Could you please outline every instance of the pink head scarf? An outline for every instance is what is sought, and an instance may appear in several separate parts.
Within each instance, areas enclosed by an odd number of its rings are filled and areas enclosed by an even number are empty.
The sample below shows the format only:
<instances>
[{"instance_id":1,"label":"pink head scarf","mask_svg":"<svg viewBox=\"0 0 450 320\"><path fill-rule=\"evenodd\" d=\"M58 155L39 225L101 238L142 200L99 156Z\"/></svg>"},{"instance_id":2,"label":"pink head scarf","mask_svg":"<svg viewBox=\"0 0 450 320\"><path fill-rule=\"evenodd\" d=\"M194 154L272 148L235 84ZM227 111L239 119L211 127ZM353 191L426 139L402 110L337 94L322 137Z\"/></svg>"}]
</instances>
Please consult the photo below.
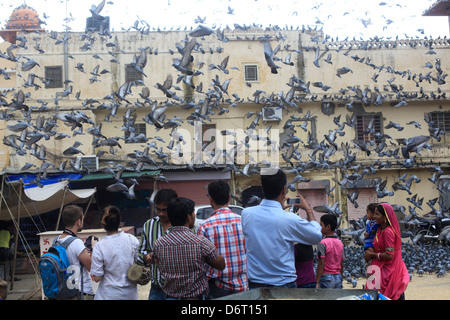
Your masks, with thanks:
<instances>
[{"instance_id":1,"label":"pink head scarf","mask_svg":"<svg viewBox=\"0 0 450 320\"><path fill-rule=\"evenodd\" d=\"M399 249L401 246L401 232L398 220L392 207L389 203L381 203L380 205L383 207L385 215L387 219L388 223L392 228L396 236L395 241L395 249Z\"/></svg>"}]
</instances>

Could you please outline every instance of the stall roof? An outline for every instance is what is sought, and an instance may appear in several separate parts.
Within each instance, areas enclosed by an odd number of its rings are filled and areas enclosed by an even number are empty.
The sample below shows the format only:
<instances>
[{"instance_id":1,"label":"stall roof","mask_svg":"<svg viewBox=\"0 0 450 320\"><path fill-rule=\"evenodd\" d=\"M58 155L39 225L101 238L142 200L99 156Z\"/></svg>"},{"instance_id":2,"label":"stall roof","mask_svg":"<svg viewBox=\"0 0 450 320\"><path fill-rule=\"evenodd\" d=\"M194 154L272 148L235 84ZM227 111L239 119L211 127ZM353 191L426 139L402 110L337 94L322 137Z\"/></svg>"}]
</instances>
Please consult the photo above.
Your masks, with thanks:
<instances>
[{"instance_id":1,"label":"stall roof","mask_svg":"<svg viewBox=\"0 0 450 320\"><path fill-rule=\"evenodd\" d=\"M6 220L17 219L19 216L19 207L20 209L20 217L27 217L49 212L60 208L68 204L77 204L87 202L92 195L96 192L96 188L88 189L74 190L68 189L68 180L58 182L44 185L40 187L36 186L23 189L23 193L20 197L20 188L22 188L22 184L10 185L7 192L3 194L4 197L0 213L0 220Z\"/></svg>"},{"instance_id":2,"label":"stall roof","mask_svg":"<svg viewBox=\"0 0 450 320\"><path fill-rule=\"evenodd\" d=\"M72 180L69 182L82 182L98 180L112 179L115 178L115 175L108 173L91 173L93 174L84 175L83 177ZM160 174L160 170L152 170L150 171L142 171L138 172L134 171L124 171L122 174L122 178L135 178L140 177L145 175L148 176L152 176Z\"/></svg>"}]
</instances>

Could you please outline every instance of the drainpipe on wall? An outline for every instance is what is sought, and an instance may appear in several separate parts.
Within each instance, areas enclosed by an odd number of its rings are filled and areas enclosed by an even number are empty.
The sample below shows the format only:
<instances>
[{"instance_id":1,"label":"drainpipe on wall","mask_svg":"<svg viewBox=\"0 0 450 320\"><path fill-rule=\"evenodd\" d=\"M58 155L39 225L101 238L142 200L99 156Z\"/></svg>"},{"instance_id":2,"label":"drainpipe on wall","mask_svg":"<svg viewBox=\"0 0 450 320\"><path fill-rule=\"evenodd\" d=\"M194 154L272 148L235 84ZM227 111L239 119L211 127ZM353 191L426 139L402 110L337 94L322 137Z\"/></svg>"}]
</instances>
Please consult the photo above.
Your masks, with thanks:
<instances>
[{"instance_id":1,"label":"drainpipe on wall","mask_svg":"<svg viewBox=\"0 0 450 320\"><path fill-rule=\"evenodd\" d=\"M343 228L347 228L349 224L348 217L348 213L347 198L346 193L344 188L341 188L337 182L334 183L336 183L335 192L336 195L340 205L340 210L342 211L341 222L340 228L343 229ZM337 170L339 169L335 168L335 181L341 181L343 175L342 170Z\"/></svg>"},{"instance_id":2,"label":"drainpipe on wall","mask_svg":"<svg viewBox=\"0 0 450 320\"><path fill-rule=\"evenodd\" d=\"M64 81L65 85L64 87L66 92L68 91L69 87L69 82L68 84L69 77L68 72L69 74L68 61L68 42L69 38L68 35L67 16L68 9L67 6L67 0L66 1L66 26L65 30L64 49ZM57 108L59 107L57 106L56 106Z\"/></svg>"},{"instance_id":3,"label":"drainpipe on wall","mask_svg":"<svg viewBox=\"0 0 450 320\"><path fill-rule=\"evenodd\" d=\"M231 194L236 195L236 183L235 172L233 169L230 173L230 190ZM229 204L236 204L236 200L232 198L231 198L230 202L232 202Z\"/></svg>"}]
</instances>

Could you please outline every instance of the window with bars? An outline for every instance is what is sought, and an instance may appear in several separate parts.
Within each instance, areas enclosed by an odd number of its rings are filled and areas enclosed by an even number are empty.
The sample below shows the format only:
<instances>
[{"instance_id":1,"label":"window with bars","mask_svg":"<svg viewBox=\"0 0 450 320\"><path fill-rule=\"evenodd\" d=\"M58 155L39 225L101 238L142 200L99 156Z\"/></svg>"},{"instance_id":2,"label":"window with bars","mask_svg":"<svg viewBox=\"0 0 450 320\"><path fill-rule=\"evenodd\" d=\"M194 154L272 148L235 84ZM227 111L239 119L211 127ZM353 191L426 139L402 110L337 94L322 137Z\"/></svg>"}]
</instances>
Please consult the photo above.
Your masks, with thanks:
<instances>
[{"instance_id":1,"label":"window with bars","mask_svg":"<svg viewBox=\"0 0 450 320\"><path fill-rule=\"evenodd\" d=\"M257 82L258 80L258 66L256 65L245 65L244 67L245 77L245 81L253 82Z\"/></svg>"},{"instance_id":2,"label":"window with bars","mask_svg":"<svg viewBox=\"0 0 450 320\"><path fill-rule=\"evenodd\" d=\"M440 134L441 141L440 139L440 143L448 143L450 140L450 112L431 112L429 115L432 122L434 126L440 129L445 133L441 135Z\"/></svg>"},{"instance_id":3,"label":"window with bars","mask_svg":"<svg viewBox=\"0 0 450 320\"><path fill-rule=\"evenodd\" d=\"M63 86L63 81L62 66L48 66L46 67L45 68L45 73L46 83L45 88L62 88Z\"/></svg>"},{"instance_id":4,"label":"window with bars","mask_svg":"<svg viewBox=\"0 0 450 320\"><path fill-rule=\"evenodd\" d=\"M359 141L365 141L363 142L372 141L379 142L382 140L379 138L374 137L377 133L381 133L382 124L381 123L381 115L360 115L356 117L356 139Z\"/></svg>"},{"instance_id":5,"label":"window with bars","mask_svg":"<svg viewBox=\"0 0 450 320\"><path fill-rule=\"evenodd\" d=\"M126 66L125 81L128 82L137 81L136 84L136 85L140 85L140 82L136 80L138 80L142 81L143 79L143 75L134 69L132 65L131 64L127 64Z\"/></svg>"},{"instance_id":6,"label":"window with bars","mask_svg":"<svg viewBox=\"0 0 450 320\"><path fill-rule=\"evenodd\" d=\"M430 112L431 121L435 124L433 125L444 131L446 135L450 135L450 112L433 112L431 114Z\"/></svg>"},{"instance_id":7,"label":"window with bars","mask_svg":"<svg viewBox=\"0 0 450 320\"><path fill-rule=\"evenodd\" d=\"M144 123L135 123L131 128L131 130L126 130L124 131L125 135L125 143L137 143L141 142L140 137L146 137L146 124Z\"/></svg>"}]
</instances>

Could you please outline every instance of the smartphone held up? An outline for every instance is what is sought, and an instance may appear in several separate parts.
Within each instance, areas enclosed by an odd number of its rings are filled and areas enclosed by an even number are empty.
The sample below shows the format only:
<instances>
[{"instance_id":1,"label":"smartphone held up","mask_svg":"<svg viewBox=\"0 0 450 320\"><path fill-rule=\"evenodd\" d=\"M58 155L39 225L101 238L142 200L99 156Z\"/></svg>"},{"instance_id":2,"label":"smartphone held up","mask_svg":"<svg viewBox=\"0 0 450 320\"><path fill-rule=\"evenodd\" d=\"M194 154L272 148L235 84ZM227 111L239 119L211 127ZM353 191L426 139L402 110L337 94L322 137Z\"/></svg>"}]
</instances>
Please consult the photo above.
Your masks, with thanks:
<instances>
[{"instance_id":1,"label":"smartphone held up","mask_svg":"<svg viewBox=\"0 0 450 320\"><path fill-rule=\"evenodd\" d=\"M290 198L287 200L287 204L289 205L300 204L301 200L300 198Z\"/></svg>"}]
</instances>

